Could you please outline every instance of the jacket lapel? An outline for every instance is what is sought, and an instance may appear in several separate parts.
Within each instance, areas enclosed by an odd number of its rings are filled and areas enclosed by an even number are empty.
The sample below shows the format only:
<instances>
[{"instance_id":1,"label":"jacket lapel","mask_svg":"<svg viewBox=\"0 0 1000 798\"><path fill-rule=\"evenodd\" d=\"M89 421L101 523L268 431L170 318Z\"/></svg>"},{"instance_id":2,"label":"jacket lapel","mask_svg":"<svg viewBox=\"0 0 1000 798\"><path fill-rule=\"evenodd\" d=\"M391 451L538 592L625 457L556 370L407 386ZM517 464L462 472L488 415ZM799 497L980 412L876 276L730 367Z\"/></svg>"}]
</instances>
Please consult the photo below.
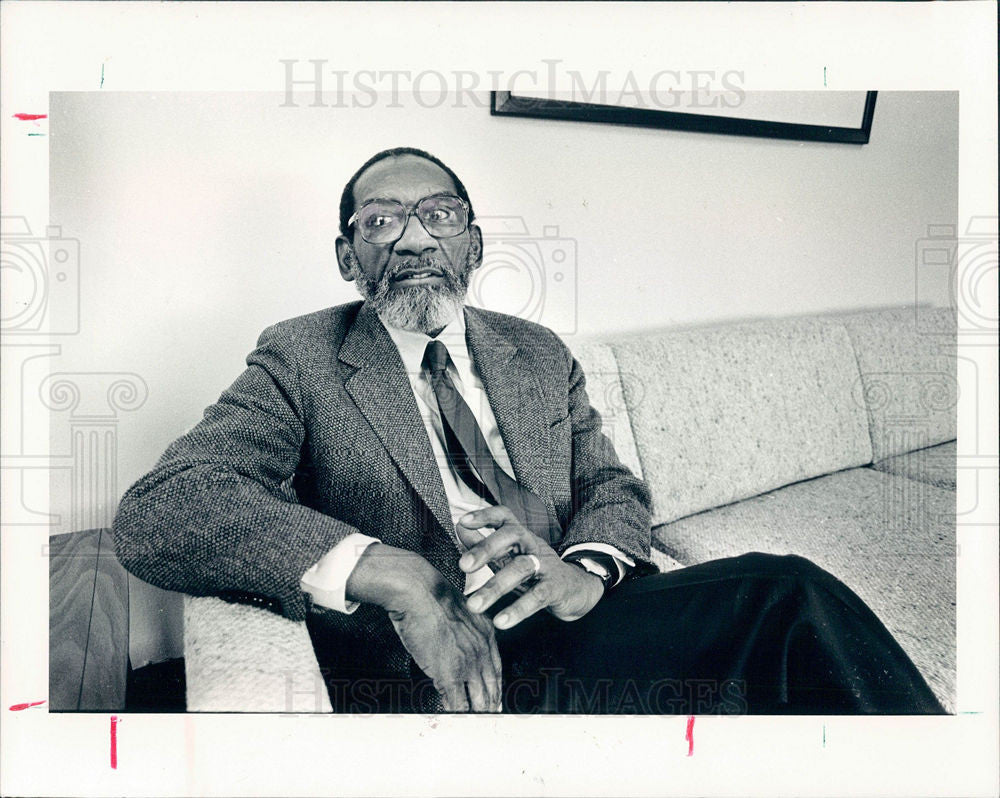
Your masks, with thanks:
<instances>
[{"instance_id":1,"label":"jacket lapel","mask_svg":"<svg viewBox=\"0 0 1000 798\"><path fill-rule=\"evenodd\" d=\"M374 310L365 303L360 309L353 325L345 337L338 356L341 361L357 369L345 382L345 388L376 433L385 448L444 529L454 538L454 530L449 507L438 467L399 353Z\"/></svg>"},{"instance_id":2,"label":"jacket lapel","mask_svg":"<svg viewBox=\"0 0 1000 798\"><path fill-rule=\"evenodd\" d=\"M477 309L466 306L466 340L487 395L518 482L540 496L546 503L550 503L548 477L545 466L548 441L546 414L540 387L534 371L518 348L489 326Z\"/></svg>"}]
</instances>

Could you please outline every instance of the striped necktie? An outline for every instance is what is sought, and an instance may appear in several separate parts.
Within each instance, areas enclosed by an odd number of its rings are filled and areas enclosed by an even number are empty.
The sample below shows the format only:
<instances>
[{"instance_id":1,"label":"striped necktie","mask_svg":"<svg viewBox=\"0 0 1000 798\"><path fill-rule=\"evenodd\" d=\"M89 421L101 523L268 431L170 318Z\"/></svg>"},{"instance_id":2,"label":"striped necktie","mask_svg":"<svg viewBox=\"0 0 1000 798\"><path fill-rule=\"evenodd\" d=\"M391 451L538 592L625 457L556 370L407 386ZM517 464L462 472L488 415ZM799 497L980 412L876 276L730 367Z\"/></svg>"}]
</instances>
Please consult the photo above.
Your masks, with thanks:
<instances>
[{"instance_id":1,"label":"striped necktie","mask_svg":"<svg viewBox=\"0 0 1000 798\"><path fill-rule=\"evenodd\" d=\"M446 442L446 450L449 462L464 482L479 496L495 505L502 504L509 508L522 524L551 545L555 545L562 537L561 527L544 503L537 495L510 477L495 461L473 413L455 386L446 370L451 358L446 347L441 341L431 340L426 347L423 364L428 371L440 411Z\"/></svg>"}]
</instances>

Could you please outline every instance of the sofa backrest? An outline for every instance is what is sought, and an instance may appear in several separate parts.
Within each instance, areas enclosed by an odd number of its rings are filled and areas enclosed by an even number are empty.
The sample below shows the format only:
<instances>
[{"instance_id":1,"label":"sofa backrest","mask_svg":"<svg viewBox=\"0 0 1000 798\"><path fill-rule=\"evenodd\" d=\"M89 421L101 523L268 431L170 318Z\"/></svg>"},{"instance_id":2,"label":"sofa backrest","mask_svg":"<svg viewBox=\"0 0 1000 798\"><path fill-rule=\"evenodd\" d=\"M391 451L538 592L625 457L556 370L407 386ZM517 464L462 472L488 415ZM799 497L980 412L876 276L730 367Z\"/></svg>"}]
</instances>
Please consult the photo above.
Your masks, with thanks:
<instances>
[{"instance_id":1,"label":"sofa backrest","mask_svg":"<svg viewBox=\"0 0 1000 798\"><path fill-rule=\"evenodd\" d=\"M860 380L855 392L855 402L865 407L868 417L874 461L956 439L957 433L957 391L956 315L952 309L918 306L845 315L836 318L848 330L857 358Z\"/></svg>"},{"instance_id":2,"label":"sofa backrest","mask_svg":"<svg viewBox=\"0 0 1000 798\"><path fill-rule=\"evenodd\" d=\"M843 325L817 319L782 319L699 329L662 332L612 343L642 472L654 495L654 525L772 490L797 481L869 463L873 460L866 408L852 396L861 380L850 337Z\"/></svg>"},{"instance_id":3,"label":"sofa backrest","mask_svg":"<svg viewBox=\"0 0 1000 798\"><path fill-rule=\"evenodd\" d=\"M573 354L580 363L586 378L586 391L591 404L601 415L604 433L612 442L620 460L639 478L644 478L624 397L617 362L611 346L606 343L592 342L572 346Z\"/></svg>"}]
</instances>

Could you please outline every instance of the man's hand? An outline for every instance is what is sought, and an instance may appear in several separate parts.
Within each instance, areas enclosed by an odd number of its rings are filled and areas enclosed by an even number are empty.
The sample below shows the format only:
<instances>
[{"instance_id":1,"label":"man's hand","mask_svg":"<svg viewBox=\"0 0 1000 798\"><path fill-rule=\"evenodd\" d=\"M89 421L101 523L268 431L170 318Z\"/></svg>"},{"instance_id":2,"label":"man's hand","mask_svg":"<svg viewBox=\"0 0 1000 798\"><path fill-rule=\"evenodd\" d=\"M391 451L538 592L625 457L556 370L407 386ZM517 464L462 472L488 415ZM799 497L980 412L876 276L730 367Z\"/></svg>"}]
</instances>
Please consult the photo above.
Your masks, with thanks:
<instances>
[{"instance_id":1,"label":"man's hand","mask_svg":"<svg viewBox=\"0 0 1000 798\"><path fill-rule=\"evenodd\" d=\"M570 621L580 619L595 606L602 596L604 589L601 579L579 567L563 561L547 543L524 527L507 507L501 505L482 509L464 516L456 528L459 536L469 549L459 561L460 569L470 574L490 562L497 571L491 579L468 599L468 608L475 613L482 613L504 595L523 587L527 588L519 598L495 617L492 623L503 630L511 627L544 608L561 620ZM480 527L492 527L496 530L483 540Z\"/></svg>"},{"instance_id":2,"label":"man's hand","mask_svg":"<svg viewBox=\"0 0 1000 798\"><path fill-rule=\"evenodd\" d=\"M501 663L493 628L488 619L469 611L461 594L429 563L416 553L382 544L372 544L364 552L348 579L346 593L350 599L379 605L385 609L403 645L441 694L447 711L498 712L501 700Z\"/></svg>"}]
</instances>

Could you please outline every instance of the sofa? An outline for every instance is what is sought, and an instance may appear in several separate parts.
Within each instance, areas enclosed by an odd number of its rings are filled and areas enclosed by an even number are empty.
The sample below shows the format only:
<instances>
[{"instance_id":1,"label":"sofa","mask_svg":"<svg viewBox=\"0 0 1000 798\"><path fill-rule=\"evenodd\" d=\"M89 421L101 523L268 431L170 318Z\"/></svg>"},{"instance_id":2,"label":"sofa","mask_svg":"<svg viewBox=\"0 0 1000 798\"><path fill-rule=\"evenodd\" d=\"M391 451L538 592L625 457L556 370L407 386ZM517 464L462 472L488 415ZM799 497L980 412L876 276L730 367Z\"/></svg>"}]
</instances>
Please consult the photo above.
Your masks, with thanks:
<instances>
[{"instance_id":1,"label":"sofa","mask_svg":"<svg viewBox=\"0 0 1000 798\"><path fill-rule=\"evenodd\" d=\"M618 336L570 345L586 372L588 393L622 461L650 485L654 502L652 540L657 567L668 570L750 551L799 554L810 559L849 585L874 611L912 659L948 712L955 709L955 617L956 316L952 310L918 306L833 315L787 318ZM305 626L264 610L208 597L184 597L184 647L188 711L330 712L330 705Z\"/></svg>"}]
</instances>

